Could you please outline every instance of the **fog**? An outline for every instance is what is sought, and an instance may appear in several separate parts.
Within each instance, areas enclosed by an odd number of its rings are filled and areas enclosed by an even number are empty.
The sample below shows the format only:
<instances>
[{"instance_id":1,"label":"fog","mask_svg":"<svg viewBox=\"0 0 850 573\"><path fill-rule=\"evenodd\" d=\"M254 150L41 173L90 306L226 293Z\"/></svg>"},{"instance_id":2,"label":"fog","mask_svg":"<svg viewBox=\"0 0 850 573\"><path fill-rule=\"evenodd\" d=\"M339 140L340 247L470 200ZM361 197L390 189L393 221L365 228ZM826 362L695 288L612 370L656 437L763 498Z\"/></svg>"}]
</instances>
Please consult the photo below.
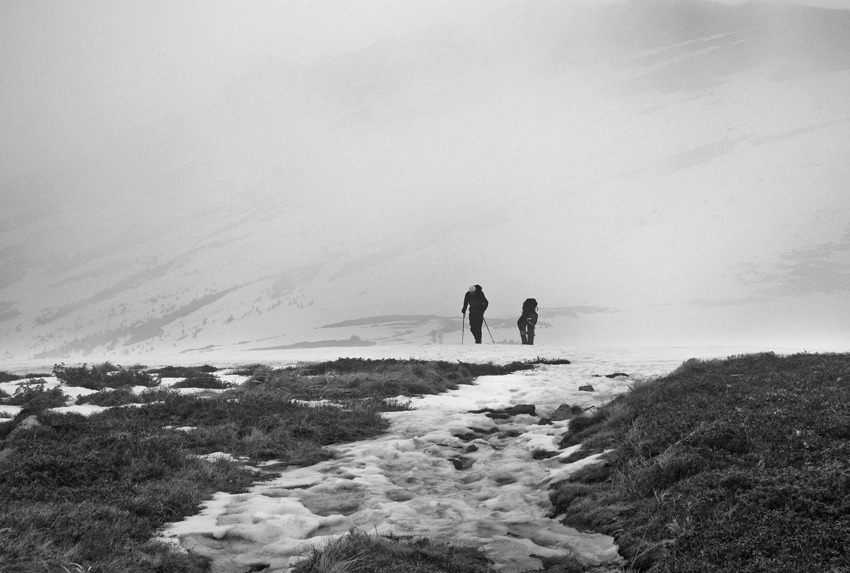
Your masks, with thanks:
<instances>
[{"instance_id":1,"label":"fog","mask_svg":"<svg viewBox=\"0 0 850 573\"><path fill-rule=\"evenodd\" d=\"M512 316L525 296L535 296L545 308L584 306L612 310L611 322L572 327L558 339L599 344L765 344L841 348L850 333L850 199L847 154L850 130L850 11L844 2L779 3L618 1L358 2L2 2L0 9L0 156L1 228L0 344L14 353L34 352L106 328L115 341L150 319L154 300L178 306L206 297L225 297L207 313L181 314L180 328L219 321L264 297L315 306L264 324L246 322L237 333L208 332L207 342L303 333L334 321L384 314L458 315L466 286L481 283L493 303L492 316ZM107 305L141 309L107 327ZM22 331L32 333L30 347L14 347ZM168 314L156 318L167 343Z\"/></svg>"}]
</instances>

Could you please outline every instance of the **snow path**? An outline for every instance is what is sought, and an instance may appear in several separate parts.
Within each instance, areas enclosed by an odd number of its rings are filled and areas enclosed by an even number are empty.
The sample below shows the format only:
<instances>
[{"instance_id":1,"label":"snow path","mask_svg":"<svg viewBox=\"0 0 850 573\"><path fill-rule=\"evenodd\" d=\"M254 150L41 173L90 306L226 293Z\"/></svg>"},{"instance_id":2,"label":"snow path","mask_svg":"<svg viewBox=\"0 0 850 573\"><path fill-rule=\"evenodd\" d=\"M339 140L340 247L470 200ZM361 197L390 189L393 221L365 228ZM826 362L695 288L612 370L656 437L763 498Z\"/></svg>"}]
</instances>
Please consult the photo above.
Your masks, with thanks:
<instances>
[{"instance_id":1,"label":"snow path","mask_svg":"<svg viewBox=\"0 0 850 573\"><path fill-rule=\"evenodd\" d=\"M565 464L560 461L576 448L558 451L557 443L566 430L567 421L538 426L539 417L547 417L562 403L586 408L603 404L635 382L670 372L688 357L722 354L673 349L663 353L639 352L557 352L516 348L512 353L501 347L498 358L481 349L477 357L456 347L451 359L503 362L540 356L569 358L573 365L539 366L534 370L505 376L489 376L445 394L412 399L415 411L386 413L392 427L380 438L334 446L338 458L309 467L289 469L276 479L258 484L245 494L216 494L198 515L168 526L162 536L213 559L215 573L240 573L249 569L284 573L315 546L319 547L354 528L362 531L431 538L436 541L480 547L498 564L497 569L512 572L543 568L539 557L571 553L588 564L616 565L621 561L611 537L599 534L584 534L549 518L548 486L593 460ZM536 415L524 414L497 420L471 410L503 408L524 404L534 405ZM555 458L535 460L534 451L556 452ZM627 372L629 377L605 378L605 374ZM594 392L577 390L588 383Z\"/></svg>"}]
</instances>

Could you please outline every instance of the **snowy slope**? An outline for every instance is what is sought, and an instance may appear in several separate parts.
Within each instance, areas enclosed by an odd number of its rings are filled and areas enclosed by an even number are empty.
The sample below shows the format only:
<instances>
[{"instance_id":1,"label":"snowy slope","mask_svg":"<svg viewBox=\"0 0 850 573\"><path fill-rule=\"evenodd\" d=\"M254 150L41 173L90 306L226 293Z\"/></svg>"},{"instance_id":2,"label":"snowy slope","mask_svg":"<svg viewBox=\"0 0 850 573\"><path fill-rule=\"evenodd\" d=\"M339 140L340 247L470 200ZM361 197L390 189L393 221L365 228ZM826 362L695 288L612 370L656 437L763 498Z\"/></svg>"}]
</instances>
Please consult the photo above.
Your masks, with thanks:
<instances>
[{"instance_id":1,"label":"snowy slope","mask_svg":"<svg viewBox=\"0 0 850 573\"><path fill-rule=\"evenodd\" d=\"M493 303L487 316L495 341L517 340L512 326L523 298L535 296L544 314L540 342L582 344L780 344L826 346L848 334L849 169L846 159L850 130L850 12L771 6L656 1L607 3L591 9L554 2L519 3L470 26L467 21L415 39L391 41L300 69L269 58L243 70L209 105L77 149L36 173L0 182L0 353L6 360L172 352L237 351L328 341L396 342L460 341L460 307L467 284L481 283ZM327 327L363 318L363 324Z\"/></svg>"}]
</instances>

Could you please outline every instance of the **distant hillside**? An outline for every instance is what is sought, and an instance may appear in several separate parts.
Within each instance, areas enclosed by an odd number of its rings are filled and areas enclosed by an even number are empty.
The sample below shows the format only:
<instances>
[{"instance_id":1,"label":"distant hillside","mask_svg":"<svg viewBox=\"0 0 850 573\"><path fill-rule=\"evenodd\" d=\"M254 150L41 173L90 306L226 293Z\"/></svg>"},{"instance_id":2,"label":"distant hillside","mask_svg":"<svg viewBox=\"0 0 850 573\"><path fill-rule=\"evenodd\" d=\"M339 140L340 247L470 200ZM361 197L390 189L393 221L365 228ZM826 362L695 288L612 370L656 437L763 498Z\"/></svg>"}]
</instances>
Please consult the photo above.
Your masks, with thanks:
<instances>
[{"instance_id":1,"label":"distant hillside","mask_svg":"<svg viewBox=\"0 0 850 573\"><path fill-rule=\"evenodd\" d=\"M850 143L850 12L752 2L738 6L679 0L605 3L521 2L466 20L302 67L265 57L230 80L211 105L117 133L30 174L0 182L0 359L53 358L293 346L359 337L364 343L387 343L460 341L462 296L469 284L480 283L492 302L486 318L496 341L517 340L514 323L526 296L540 300L541 343L633 344L756 343L844 340L850 320L850 211L848 147Z\"/></svg>"}]
</instances>

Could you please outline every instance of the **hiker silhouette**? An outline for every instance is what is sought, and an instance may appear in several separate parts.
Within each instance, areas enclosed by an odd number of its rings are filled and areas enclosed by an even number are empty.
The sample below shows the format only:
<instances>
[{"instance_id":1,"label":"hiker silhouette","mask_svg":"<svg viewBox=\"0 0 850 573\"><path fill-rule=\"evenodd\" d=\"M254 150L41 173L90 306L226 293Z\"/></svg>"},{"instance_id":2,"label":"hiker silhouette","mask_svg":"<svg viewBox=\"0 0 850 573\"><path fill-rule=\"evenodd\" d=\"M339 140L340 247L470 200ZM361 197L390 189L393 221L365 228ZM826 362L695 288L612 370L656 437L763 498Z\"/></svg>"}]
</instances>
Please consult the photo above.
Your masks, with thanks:
<instances>
[{"instance_id":1,"label":"hiker silhouette","mask_svg":"<svg viewBox=\"0 0 850 573\"><path fill-rule=\"evenodd\" d=\"M522 305L522 313L517 322L520 333L522 344L533 345L535 334L535 327L538 319L537 308L537 301L533 298L527 298Z\"/></svg>"},{"instance_id":2,"label":"hiker silhouette","mask_svg":"<svg viewBox=\"0 0 850 573\"><path fill-rule=\"evenodd\" d=\"M469 311L469 327L476 344L480 344L482 339L482 327L484 319L484 313L488 307L489 303L480 285L472 285L465 294L463 304L462 313L465 317L468 307Z\"/></svg>"}]
</instances>

